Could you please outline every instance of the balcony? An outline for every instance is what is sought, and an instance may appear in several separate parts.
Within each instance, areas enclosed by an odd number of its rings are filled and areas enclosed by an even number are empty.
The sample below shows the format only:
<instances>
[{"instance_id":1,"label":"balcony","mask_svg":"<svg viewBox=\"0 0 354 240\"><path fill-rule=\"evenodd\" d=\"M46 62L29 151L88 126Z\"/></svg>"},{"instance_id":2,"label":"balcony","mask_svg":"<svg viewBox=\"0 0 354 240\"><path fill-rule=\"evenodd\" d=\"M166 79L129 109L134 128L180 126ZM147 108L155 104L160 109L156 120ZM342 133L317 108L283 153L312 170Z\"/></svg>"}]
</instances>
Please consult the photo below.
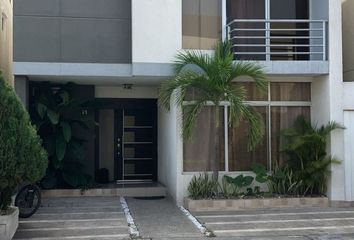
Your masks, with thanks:
<instances>
[{"instance_id":1,"label":"balcony","mask_svg":"<svg viewBox=\"0 0 354 240\"><path fill-rule=\"evenodd\" d=\"M259 61L269 69L271 73L278 74L295 74L316 75L328 73L327 49L327 30L328 20L322 20L274 19L269 20L261 19L234 19L227 24L226 34L227 39L231 41L235 60L240 60Z\"/></svg>"}]
</instances>

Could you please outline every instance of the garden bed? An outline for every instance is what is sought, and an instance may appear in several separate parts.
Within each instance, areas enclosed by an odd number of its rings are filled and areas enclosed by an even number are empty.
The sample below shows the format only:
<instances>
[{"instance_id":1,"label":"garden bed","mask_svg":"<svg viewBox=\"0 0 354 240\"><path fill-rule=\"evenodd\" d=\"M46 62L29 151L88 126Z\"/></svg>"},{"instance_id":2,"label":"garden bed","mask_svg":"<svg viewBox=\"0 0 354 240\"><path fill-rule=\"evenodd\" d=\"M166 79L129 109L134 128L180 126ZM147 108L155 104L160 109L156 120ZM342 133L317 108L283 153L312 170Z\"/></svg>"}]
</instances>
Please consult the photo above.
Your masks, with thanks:
<instances>
[{"instance_id":1,"label":"garden bed","mask_svg":"<svg viewBox=\"0 0 354 240\"><path fill-rule=\"evenodd\" d=\"M327 197L289 197L283 198L265 198L243 199L207 199L195 200L188 198L184 198L184 207L192 212L209 211L234 211L252 209L277 208L284 208L307 207L329 207L329 201Z\"/></svg>"}]
</instances>

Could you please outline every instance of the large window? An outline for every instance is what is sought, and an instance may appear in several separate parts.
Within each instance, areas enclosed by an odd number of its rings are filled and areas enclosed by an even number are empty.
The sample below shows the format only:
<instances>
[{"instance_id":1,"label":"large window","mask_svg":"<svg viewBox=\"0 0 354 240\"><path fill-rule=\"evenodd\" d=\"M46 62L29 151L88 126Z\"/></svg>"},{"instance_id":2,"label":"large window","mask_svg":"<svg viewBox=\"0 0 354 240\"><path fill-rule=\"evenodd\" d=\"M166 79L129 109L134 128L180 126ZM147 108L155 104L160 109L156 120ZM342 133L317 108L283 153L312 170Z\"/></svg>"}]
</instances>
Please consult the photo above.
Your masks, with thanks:
<instances>
[{"instance_id":1,"label":"large window","mask_svg":"<svg viewBox=\"0 0 354 240\"><path fill-rule=\"evenodd\" d=\"M248 121L242 121L235 126L231 126L225 123L228 113L228 107L225 105L220 112L222 113L219 119L224 128L220 129L217 135L215 131L215 111L213 107L206 107L198 117L196 126L194 130L192 140L184 142L184 172L208 171L212 170L213 161L217 156L220 160L220 171L249 171L252 163L257 162L265 165L269 170L276 164L281 164L286 160L285 156L281 152L284 142L281 136L282 130L292 127L296 118L301 115L303 115L310 120L311 93L311 83L289 83L277 82L269 83L267 94L259 94L254 83L248 82L235 84L242 84L248 91L247 101L263 118L265 135L258 146L251 152L247 150L248 136ZM215 146L218 142L218 148Z\"/></svg>"},{"instance_id":2,"label":"large window","mask_svg":"<svg viewBox=\"0 0 354 240\"><path fill-rule=\"evenodd\" d=\"M221 13L222 15L221 6L221 0L183 0L182 3L182 29L183 35L182 44L184 49L212 49L215 44L221 37L221 25Z\"/></svg>"}]
</instances>

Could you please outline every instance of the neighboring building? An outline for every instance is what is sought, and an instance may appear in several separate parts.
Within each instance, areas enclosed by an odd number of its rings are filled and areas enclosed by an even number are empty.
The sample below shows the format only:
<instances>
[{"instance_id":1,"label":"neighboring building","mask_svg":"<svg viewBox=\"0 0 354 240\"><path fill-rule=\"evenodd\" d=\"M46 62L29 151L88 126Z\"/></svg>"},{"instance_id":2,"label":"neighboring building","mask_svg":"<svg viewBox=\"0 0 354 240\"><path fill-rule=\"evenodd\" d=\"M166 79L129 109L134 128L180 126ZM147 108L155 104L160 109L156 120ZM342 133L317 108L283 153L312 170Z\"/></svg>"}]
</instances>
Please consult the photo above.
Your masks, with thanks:
<instances>
[{"instance_id":1,"label":"neighboring building","mask_svg":"<svg viewBox=\"0 0 354 240\"><path fill-rule=\"evenodd\" d=\"M173 106L169 114L156 105L159 83L171 77L172 71L171 64L177 52L184 49L200 49L209 52L216 40L229 38L233 42L236 60L255 60L264 65L269 75L269 90L267 96L259 96L253 91L254 85L246 81L242 83L250 90L249 102L264 116L267 136L254 153L246 152L247 134L242 130L246 127L229 129L226 123L223 136L222 174L236 175L242 172L249 173L251 160L266 164L270 170L275 162L281 162L279 131L290 126L298 115L303 114L314 123L323 124L333 120L348 125L343 116L354 118L343 113L352 97L343 86L342 53L341 0L94 0L14 0L14 68L16 85L22 86L20 94L27 105L31 88L39 81L49 81L60 83L71 81L79 84L77 96L87 99L96 99L102 106L93 113L90 109L87 114L96 118L101 127L90 141L85 164L88 172L93 175L98 168L110 169L110 180L150 180L162 182L180 205L186 193L188 184L194 174L210 170L210 147L207 142L211 134L208 127L208 110L203 112L203 124L198 124L194 142L184 145L180 135L180 110ZM328 151L343 161L342 165L334 166L328 194L331 200L338 202L354 201L354 159L350 158L350 139L354 139L354 131L335 131L331 136Z\"/></svg>"},{"instance_id":2,"label":"neighboring building","mask_svg":"<svg viewBox=\"0 0 354 240\"><path fill-rule=\"evenodd\" d=\"M345 189L345 201L354 201L354 144L353 146L354 138L354 64L354 1L350 0L342 0L342 22L343 44L343 78L344 82L342 84L342 108L344 112L344 126L347 128L344 133L344 153L345 179L344 187Z\"/></svg>"},{"instance_id":3,"label":"neighboring building","mask_svg":"<svg viewBox=\"0 0 354 240\"><path fill-rule=\"evenodd\" d=\"M1 23L0 36L0 69L3 73L4 78L12 85L14 78L12 73L13 55L13 4L12 0L0 0L0 8L1 18L0 25Z\"/></svg>"}]
</instances>

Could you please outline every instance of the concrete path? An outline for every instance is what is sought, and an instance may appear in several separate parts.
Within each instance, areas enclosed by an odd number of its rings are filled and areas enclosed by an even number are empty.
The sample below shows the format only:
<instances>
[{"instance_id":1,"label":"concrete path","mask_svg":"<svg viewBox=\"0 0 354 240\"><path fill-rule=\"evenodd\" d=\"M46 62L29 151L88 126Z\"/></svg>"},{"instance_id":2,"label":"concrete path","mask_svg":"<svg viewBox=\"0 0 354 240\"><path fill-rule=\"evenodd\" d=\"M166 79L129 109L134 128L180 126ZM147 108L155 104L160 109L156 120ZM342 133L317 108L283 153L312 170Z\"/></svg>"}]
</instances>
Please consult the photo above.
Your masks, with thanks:
<instances>
[{"instance_id":1,"label":"concrete path","mask_svg":"<svg viewBox=\"0 0 354 240\"><path fill-rule=\"evenodd\" d=\"M142 200L131 198L126 198L127 202L136 225L141 235L144 239L162 240L189 240L204 239L203 235L199 231L192 223L171 200L167 199L151 200Z\"/></svg>"},{"instance_id":2,"label":"concrete path","mask_svg":"<svg viewBox=\"0 0 354 240\"><path fill-rule=\"evenodd\" d=\"M193 213L196 218L217 236L216 239L222 239L249 240L253 239L262 240L295 240L299 239L306 240L345 240L354 239L354 208L315 208L303 209L272 209L260 211L228 212L215 212Z\"/></svg>"},{"instance_id":3,"label":"concrete path","mask_svg":"<svg viewBox=\"0 0 354 240\"><path fill-rule=\"evenodd\" d=\"M79 197L77 198L46 198L42 199L42 206L35 215L27 219L20 219L19 228L15 235L14 239L49 240L82 239L112 240L114 239L129 239L129 232L125 216L122 210L119 197Z\"/></svg>"}]
</instances>

